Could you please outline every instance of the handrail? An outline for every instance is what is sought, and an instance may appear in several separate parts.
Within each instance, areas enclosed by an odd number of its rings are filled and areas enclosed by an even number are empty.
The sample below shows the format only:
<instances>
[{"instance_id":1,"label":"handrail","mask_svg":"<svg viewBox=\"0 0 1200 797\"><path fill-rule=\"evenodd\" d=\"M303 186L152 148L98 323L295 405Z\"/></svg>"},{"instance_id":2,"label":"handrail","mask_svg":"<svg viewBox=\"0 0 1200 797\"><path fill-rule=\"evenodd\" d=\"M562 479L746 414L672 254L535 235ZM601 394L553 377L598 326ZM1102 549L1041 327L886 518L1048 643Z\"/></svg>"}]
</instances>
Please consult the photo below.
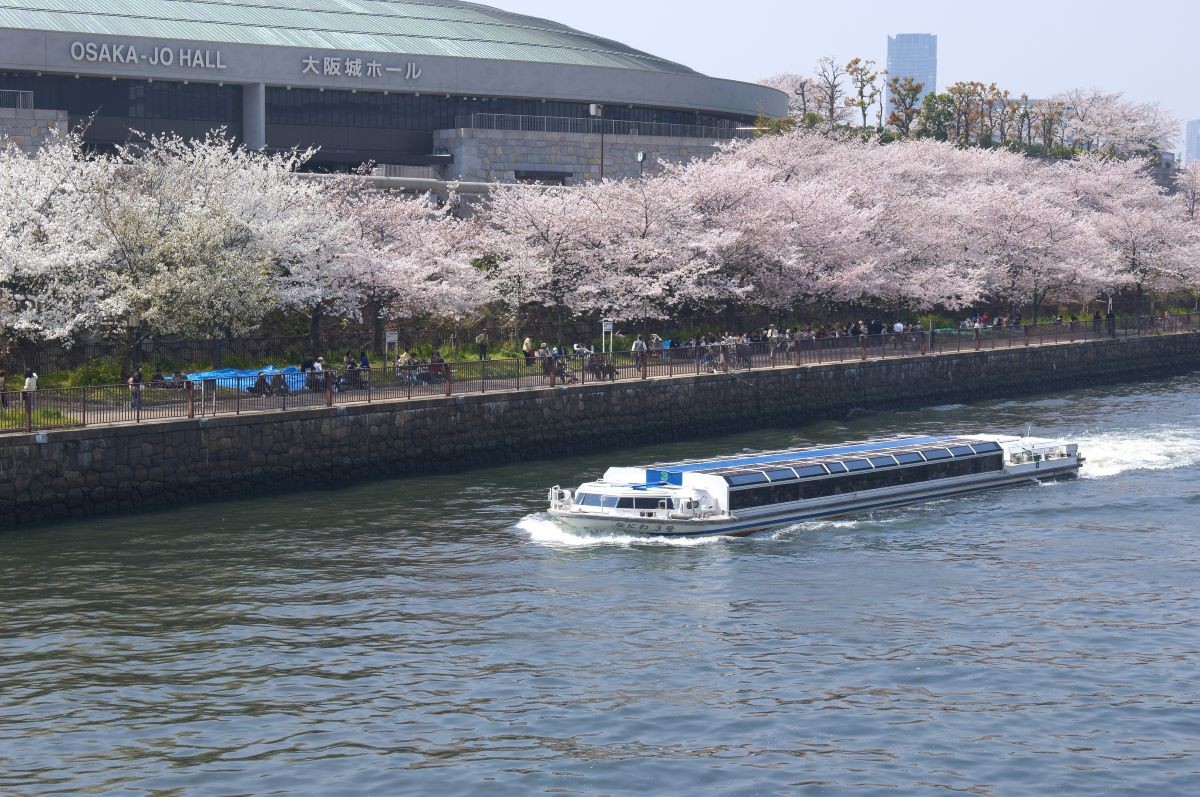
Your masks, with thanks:
<instances>
[{"instance_id":1,"label":"handrail","mask_svg":"<svg viewBox=\"0 0 1200 797\"><path fill-rule=\"evenodd\" d=\"M558 117L506 114L474 113L464 116L457 117L455 127L462 129L477 129L551 133L600 134L602 129L609 135L630 135L696 138L715 140L723 140L751 137L754 132L725 127L675 124L606 119L575 117Z\"/></svg>"},{"instance_id":2,"label":"handrail","mask_svg":"<svg viewBox=\"0 0 1200 797\"><path fill-rule=\"evenodd\" d=\"M34 108L34 96L32 91L20 90L0 90L0 108L30 109Z\"/></svg>"},{"instance_id":3,"label":"handrail","mask_svg":"<svg viewBox=\"0 0 1200 797\"><path fill-rule=\"evenodd\" d=\"M962 352L1017 348L1200 332L1200 316L1187 315L1153 318L1094 320L1033 325L832 337L777 338L758 342L723 341L690 348L654 348L646 352L586 353L553 357L388 365L367 369L353 368L304 373L265 372L260 376L226 377L177 383L168 381L24 391L15 388L0 393L0 434L267 412L316 407L548 388L569 389L591 383L682 377L842 362L915 358Z\"/></svg>"}]
</instances>

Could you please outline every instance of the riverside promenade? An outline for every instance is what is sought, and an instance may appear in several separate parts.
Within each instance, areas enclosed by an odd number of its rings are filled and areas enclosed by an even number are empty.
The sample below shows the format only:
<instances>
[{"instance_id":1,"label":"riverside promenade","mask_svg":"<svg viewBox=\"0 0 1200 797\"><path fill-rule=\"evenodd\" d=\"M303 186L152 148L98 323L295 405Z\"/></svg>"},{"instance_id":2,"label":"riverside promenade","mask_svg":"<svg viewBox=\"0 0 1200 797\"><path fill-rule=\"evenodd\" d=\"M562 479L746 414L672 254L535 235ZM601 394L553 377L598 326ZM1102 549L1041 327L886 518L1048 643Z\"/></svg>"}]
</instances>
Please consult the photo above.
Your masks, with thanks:
<instances>
[{"instance_id":1,"label":"riverside promenade","mask_svg":"<svg viewBox=\"0 0 1200 797\"><path fill-rule=\"evenodd\" d=\"M740 373L843 362L859 362L1072 344L1095 340L1183 334L1200 329L1200 316L1181 315L1162 318L1124 319L1113 327L1087 322L916 332L742 344L724 344L653 351L641 358L631 353L570 355L544 360L509 359L327 370L319 374L266 372L262 375L177 382L145 383L135 388L126 384L40 390L35 393L8 392L9 411L0 414L0 435L183 419L212 418L346 405L541 389L548 387L571 388L595 384L713 374Z\"/></svg>"},{"instance_id":2,"label":"riverside promenade","mask_svg":"<svg viewBox=\"0 0 1200 797\"><path fill-rule=\"evenodd\" d=\"M352 401L353 391L338 393L307 391L319 400L313 405L275 409L247 407L202 415L194 402L195 417L155 418L0 435L0 528L273 491L320 489L379 477L459 472L482 466L564 456L761 428L790 427L860 411L884 411L1074 389L1092 384L1161 377L1200 369L1200 337L1191 318L1166 328L1143 327L1141 334L1093 335L1091 327L1035 337L1023 331L1002 338L973 333L935 335L933 350L922 354L920 339L846 340L850 347L818 346L808 353L732 352L706 367L686 358L649 358L645 365L617 362L617 373L570 384L514 375L457 379L421 395L385 397L376 388ZM224 410L244 398L218 395L217 410ZM503 363L475 364L482 369L501 368ZM502 390L506 379L522 381Z\"/></svg>"}]
</instances>

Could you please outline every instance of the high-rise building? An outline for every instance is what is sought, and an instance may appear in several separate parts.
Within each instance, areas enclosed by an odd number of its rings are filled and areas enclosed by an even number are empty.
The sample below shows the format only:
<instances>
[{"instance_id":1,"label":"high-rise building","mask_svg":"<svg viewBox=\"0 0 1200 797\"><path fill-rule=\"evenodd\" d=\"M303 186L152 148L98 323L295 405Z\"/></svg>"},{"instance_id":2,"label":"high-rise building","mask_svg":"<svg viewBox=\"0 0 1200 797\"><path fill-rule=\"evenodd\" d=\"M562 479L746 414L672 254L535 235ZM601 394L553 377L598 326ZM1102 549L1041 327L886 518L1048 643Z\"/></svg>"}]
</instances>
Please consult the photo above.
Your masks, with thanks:
<instances>
[{"instance_id":1,"label":"high-rise building","mask_svg":"<svg viewBox=\"0 0 1200 797\"><path fill-rule=\"evenodd\" d=\"M1200 119L1187 121L1186 130L1185 153L1185 163L1189 165L1193 163L1200 163Z\"/></svg>"},{"instance_id":2,"label":"high-rise building","mask_svg":"<svg viewBox=\"0 0 1200 797\"><path fill-rule=\"evenodd\" d=\"M887 71L887 79L910 77L923 85L922 99L937 90L937 36L933 34L899 34L888 38ZM890 92L885 91L885 118L891 111Z\"/></svg>"}]
</instances>

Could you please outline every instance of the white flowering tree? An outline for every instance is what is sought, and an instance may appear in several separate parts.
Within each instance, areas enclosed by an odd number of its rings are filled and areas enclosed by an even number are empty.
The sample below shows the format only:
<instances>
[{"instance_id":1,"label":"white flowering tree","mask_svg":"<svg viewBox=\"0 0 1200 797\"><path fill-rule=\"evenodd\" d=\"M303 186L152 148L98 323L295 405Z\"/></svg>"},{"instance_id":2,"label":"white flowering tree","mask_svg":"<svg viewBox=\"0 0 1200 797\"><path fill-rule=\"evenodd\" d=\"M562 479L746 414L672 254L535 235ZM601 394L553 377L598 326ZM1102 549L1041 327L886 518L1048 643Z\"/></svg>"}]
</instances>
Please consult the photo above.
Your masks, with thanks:
<instances>
[{"instance_id":1,"label":"white flowering tree","mask_svg":"<svg viewBox=\"0 0 1200 797\"><path fill-rule=\"evenodd\" d=\"M106 159L85 156L77 135L56 136L32 157L13 144L0 142L0 337L24 347L50 340L69 344L78 333L90 327L102 312L106 294L102 277L103 250L95 245L99 230L91 206L91 186L107 178L113 164Z\"/></svg>"},{"instance_id":2,"label":"white flowering tree","mask_svg":"<svg viewBox=\"0 0 1200 797\"><path fill-rule=\"evenodd\" d=\"M99 324L103 331L125 340L130 355L142 335L155 332L209 337L217 340L247 333L286 297L287 277L297 269L326 257L338 228L324 215L318 187L297 179L295 173L310 153L263 154L238 148L219 131L197 141L174 136L155 136L118 149L111 170L92 186L93 210L100 232L97 244L104 250L104 302Z\"/></svg>"}]
</instances>

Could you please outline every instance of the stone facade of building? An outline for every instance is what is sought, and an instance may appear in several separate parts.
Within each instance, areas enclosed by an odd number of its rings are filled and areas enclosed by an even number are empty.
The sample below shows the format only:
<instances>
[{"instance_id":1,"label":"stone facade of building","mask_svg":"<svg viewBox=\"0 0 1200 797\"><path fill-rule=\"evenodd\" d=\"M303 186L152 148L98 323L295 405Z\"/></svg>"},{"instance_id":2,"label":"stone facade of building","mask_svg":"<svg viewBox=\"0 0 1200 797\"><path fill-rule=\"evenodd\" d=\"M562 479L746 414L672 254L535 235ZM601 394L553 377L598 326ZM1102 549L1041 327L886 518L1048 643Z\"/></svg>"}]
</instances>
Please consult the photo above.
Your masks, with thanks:
<instances>
[{"instance_id":1,"label":"stone facade of building","mask_svg":"<svg viewBox=\"0 0 1200 797\"><path fill-rule=\"evenodd\" d=\"M32 109L0 108L0 139L11 140L24 150L31 153L48 140L52 134L57 133L61 135L68 131L68 116L67 111Z\"/></svg>"},{"instance_id":2,"label":"stone facade of building","mask_svg":"<svg viewBox=\"0 0 1200 797\"><path fill-rule=\"evenodd\" d=\"M0 437L0 527L156 507L270 491L316 488L388 476L420 475L635 446L755 428L792 427L857 411L882 411L995 398L1187 372L1200 368L1200 333L862 362L768 369L738 374L715 374L289 411Z\"/></svg>"},{"instance_id":3,"label":"stone facade of building","mask_svg":"<svg viewBox=\"0 0 1200 797\"><path fill-rule=\"evenodd\" d=\"M453 163L447 167L446 179L468 182L495 182L534 181L575 185L600 179L601 143L599 133L557 133L475 129L455 129L434 131L434 148L453 154ZM659 160L677 163L711 156L716 150L716 142L700 138L626 135L606 135L604 141L604 177L618 179L651 174L659 170ZM637 154L642 152L644 159L639 163Z\"/></svg>"}]
</instances>

